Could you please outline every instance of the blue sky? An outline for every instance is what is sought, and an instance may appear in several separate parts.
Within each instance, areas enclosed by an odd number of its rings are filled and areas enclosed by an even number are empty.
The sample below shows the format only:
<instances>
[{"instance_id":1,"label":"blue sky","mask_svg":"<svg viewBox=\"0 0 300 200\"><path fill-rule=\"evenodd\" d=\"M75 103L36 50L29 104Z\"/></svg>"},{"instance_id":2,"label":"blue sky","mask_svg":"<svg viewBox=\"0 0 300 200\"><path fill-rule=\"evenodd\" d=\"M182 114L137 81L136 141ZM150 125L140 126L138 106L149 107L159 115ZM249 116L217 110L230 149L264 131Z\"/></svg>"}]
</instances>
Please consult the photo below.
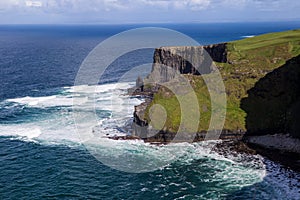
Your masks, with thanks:
<instances>
[{"instance_id":1,"label":"blue sky","mask_svg":"<svg viewBox=\"0 0 300 200\"><path fill-rule=\"evenodd\" d=\"M167 23L198 22L202 23L209 22L232 22L255 21L291 21L300 19L300 0L0 0L0 24L75 24L96 24L119 23Z\"/></svg>"}]
</instances>

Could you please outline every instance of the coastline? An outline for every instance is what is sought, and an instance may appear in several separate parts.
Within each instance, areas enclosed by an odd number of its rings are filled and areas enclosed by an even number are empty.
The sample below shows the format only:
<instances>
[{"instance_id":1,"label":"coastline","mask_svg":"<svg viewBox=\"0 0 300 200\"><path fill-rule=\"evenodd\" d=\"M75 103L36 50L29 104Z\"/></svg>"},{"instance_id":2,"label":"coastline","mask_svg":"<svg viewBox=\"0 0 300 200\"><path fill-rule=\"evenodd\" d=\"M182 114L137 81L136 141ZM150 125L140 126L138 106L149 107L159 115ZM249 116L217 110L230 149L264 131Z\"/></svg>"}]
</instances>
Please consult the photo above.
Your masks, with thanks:
<instances>
[{"instance_id":1,"label":"coastline","mask_svg":"<svg viewBox=\"0 0 300 200\"><path fill-rule=\"evenodd\" d=\"M294 124L292 116L288 121L283 121L278 117L282 114L277 112L276 105L277 101L281 102L283 97L287 95L293 99L297 99L296 88L292 86L297 83L297 68L300 58L298 55L284 58L284 65L278 63L278 57L268 58L274 64L270 65L275 69L270 69L263 71L257 65L257 70L244 68L249 72L244 72L239 69L233 72L232 76L224 77L225 81L235 80L239 80L238 84L243 83L243 77L255 82L255 84L248 86L245 91L250 96L238 94L238 101L241 101L241 107L247 115L245 117L245 128L224 128L221 132L220 138L224 147L220 149L228 148L238 152L244 152L252 154L259 154L269 158L269 159L280 163L290 168L300 172L300 141L294 132L291 137L286 128L290 123ZM189 74L196 77L200 75L191 64L175 53L181 52L185 55L190 56L191 60L196 60L197 65L203 63L203 48L211 57L213 62L217 62L217 67L222 69L223 66L233 67L237 67L250 61L243 58L238 59L232 56L236 50L231 50L235 43L222 43L213 45L194 47L162 47L155 50L153 58L154 60L151 75L154 80L160 80L163 82L168 82L174 78L174 74L163 67L163 65L170 66L180 72L180 74ZM147 112L155 96L159 91L160 87L155 85L144 87L140 80L130 92L132 96L141 96L146 100L141 104L134 107L133 132L132 137L141 139L148 143L167 144L173 141L177 133L165 127L160 130L156 130L148 123ZM273 123L265 124L259 122L254 116L255 108L266 101L271 101L270 112L275 112L270 119L266 119L267 115L262 112L262 119L271 121L278 120L276 126L272 127ZM208 131L199 131L195 133L185 133L186 138L176 138L176 142L187 142L185 141L199 142L204 141ZM286 109L285 113L289 112L297 101L294 100L289 103L284 104L280 110ZM255 39L258 36L241 40L238 44L250 45L244 41ZM260 88L263 87L269 87L271 82L280 89L270 88ZM236 94L233 90L226 95ZM278 95L278 90L286 91ZM283 130L282 128L286 129L282 134L278 134ZM278 35L274 35L270 34L271 37L278 37ZM256 100L255 95L262 99ZM207 68L207 74L212 68ZM292 79L285 79L288 75ZM297 32L291 32L291 34L297 34ZM265 94L262 97L262 90ZM285 84L285 88L280 86ZM264 35L258 39L265 37ZM159 92L167 92L163 90ZM257 112L261 113L261 109ZM277 125L280 128L276 129Z\"/></svg>"},{"instance_id":2,"label":"coastline","mask_svg":"<svg viewBox=\"0 0 300 200\"><path fill-rule=\"evenodd\" d=\"M263 156L271 160L279 163L289 169L300 172L300 140L284 134L279 134L259 136L247 136L247 132L226 130L223 129L219 139L223 142L218 143L214 149L214 150L223 155L229 152L234 153L244 153L253 155L258 154ZM148 122L143 119L146 107L150 105L153 95L149 90L146 92L142 92L138 90L131 95L136 96L142 96L145 100L142 104L135 106L134 111L133 129L134 131L133 135L129 136L110 138L116 140L142 140L147 143L162 145L167 144L171 142L176 133L169 132L161 130L160 131L154 130L157 134L149 138L145 132L149 132L148 127ZM206 132L195 133L195 138L193 142L200 142L205 141Z\"/></svg>"}]
</instances>

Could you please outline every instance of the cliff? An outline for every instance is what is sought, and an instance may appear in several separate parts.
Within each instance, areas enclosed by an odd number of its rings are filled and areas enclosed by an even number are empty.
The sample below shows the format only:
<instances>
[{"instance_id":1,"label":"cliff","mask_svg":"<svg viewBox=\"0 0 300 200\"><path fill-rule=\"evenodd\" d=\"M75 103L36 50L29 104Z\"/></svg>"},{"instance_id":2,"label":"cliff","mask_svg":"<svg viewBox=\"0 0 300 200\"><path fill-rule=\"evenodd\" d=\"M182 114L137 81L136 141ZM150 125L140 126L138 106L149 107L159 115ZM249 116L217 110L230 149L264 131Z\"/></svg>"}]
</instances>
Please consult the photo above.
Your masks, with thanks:
<instances>
[{"instance_id":1,"label":"cliff","mask_svg":"<svg viewBox=\"0 0 300 200\"><path fill-rule=\"evenodd\" d=\"M213 61L220 63L226 63L228 62L227 53L227 43L219 43L221 44L216 44L204 46L204 48L206 51L210 56Z\"/></svg>"},{"instance_id":2,"label":"cliff","mask_svg":"<svg viewBox=\"0 0 300 200\"><path fill-rule=\"evenodd\" d=\"M214 45L195 47L162 47L155 50L152 72L144 81L144 95L149 96L143 104L135 107L133 128L135 137L141 138L145 141L163 143L173 142L181 124L181 108L176 95L165 87L151 84L147 84L147 79L171 85L182 85L180 81L173 81L177 74L183 75L189 82L197 96L199 106L194 108L199 110L201 116L198 127L198 131L194 134L187 131L186 138L193 137L194 142L205 140L211 117L211 99L203 77L208 76L217 68L222 75L227 97L226 119L220 139L230 139L230 142L221 143L235 151L240 151L248 153L259 153L271 159L296 170L300 170L300 127L299 123L300 103L300 29L286 32L273 33L237 41ZM159 119L152 120L150 109L158 105L162 106L165 113L158 111L158 115L166 115L165 121ZM186 123L195 121L192 116Z\"/></svg>"},{"instance_id":3,"label":"cliff","mask_svg":"<svg viewBox=\"0 0 300 200\"><path fill-rule=\"evenodd\" d=\"M207 74L211 73L214 69L214 65L211 64L212 61L219 62L227 62L227 52L226 43L221 43L223 44L218 44L206 46L192 46L170 47L162 47L155 50L153 60L152 76L156 79L160 82L167 82L175 78L175 70L181 74L187 74L196 75Z\"/></svg>"},{"instance_id":4,"label":"cliff","mask_svg":"<svg viewBox=\"0 0 300 200\"><path fill-rule=\"evenodd\" d=\"M299 123L300 119L299 115L300 109L300 55L289 60L283 65L269 73L265 76L255 83L254 87L247 91L248 96L241 101L241 108L247 113L246 122L247 135L251 136L254 135L258 136L259 135L282 133L288 133L297 138L300 138L300 128Z\"/></svg>"},{"instance_id":5,"label":"cliff","mask_svg":"<svg viewBox=\"0 0 300 200\"><path fill-rule=\"evenodd\" d=\"M262 133L291 133L293 128L297 126L296 120L298 107L297 96L291 94L299 94L298 88L294 85L299 83L288 84L289 78L284 79L283 77L290 77L295 81L299 76L290 70L292 65L297 69L300 50L300 30L294 30L285 32L268 34L242 40L219 44L206 46L190 47L162 47L155 50L154 55L152 72L148 78L159 79L158 82L170 82L179 73L184 75L197 95L200 113L201 117L196 137L201 140L207 131L211 116L210 96L203 80L203 76L208 75L216 69L212 66L217 66L223 78L226 90L227 98L227 111L225 124L223 129L223 133L232 133L237 134L246 132L250 135ZM160 134L171 135L178 130L180 123L181 110L175 95L170 91L163 87L159 87L152 94L150 99L144 104L135 108L134 121L143 127L149 126L150 119L149 112L150 107L155 104L161 105L166 109L167 118L163 127L161 127ZM261 98L261 102L252 101L261 95L265 95L267 98ZM147 78L145 81L145 88L152 89L153 85L147 85ZM285 85L285 88L277 89L281 85ZM269 102L271 95L274 100ZM296 90L287 90L287 88L292 88ZM279 72L281 78L277 77ZM268 92L272 87L273 91ZM216 65L211 65L213 61ZM284 71L290 71L288 74ZM200 70L196 70L200 66ZM172 84L179 84L175 82ZM261 117L254 117L257 115Z\"/></svg>"}]
</instances>

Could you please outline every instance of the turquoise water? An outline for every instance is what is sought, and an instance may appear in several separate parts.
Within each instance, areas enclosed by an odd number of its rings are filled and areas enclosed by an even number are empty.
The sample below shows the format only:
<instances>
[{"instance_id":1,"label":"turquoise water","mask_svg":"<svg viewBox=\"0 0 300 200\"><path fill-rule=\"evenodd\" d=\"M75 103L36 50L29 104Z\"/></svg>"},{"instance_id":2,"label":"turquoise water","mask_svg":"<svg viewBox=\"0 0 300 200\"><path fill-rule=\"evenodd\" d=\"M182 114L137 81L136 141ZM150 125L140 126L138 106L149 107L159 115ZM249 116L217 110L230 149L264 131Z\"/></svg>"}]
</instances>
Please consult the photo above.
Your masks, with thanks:
<instances>
[{"instance_id":1,"label":"turquoise water","mask_svg":"<svg viewBox=\"0 0 300 200\"><path fill-rule=\"evenodd\" d=\"M76 111L83 115L95 111L99 123L94 125L95 133L101 135L124 134L124 125L132 119L133 107L143 100L124 96L126 89L135 83L129 82L118 84L114 82L127 70L142 63L152 62L153 49L141 51L137 60L136 52L125 55L112 65L104 77L104 84L96 87L83 86L79 89L72 86L80 64L90 51L100 42L108 37L121 31L136 27L136 25L120 26L0 26L0 64L1 68L0 113L0 199L155 199L159 198L172 199L300 199L300 175L260 156L252 156L241 154L231 154L221 155L211 149L216 142L205 142L194 144L173 144L166 146L155 146L136 141L110 141L105 138L99 142L90 146L84 145L76 130L73 115ZM242 24L163 25L183 32L203 44L232 40L262 33L296 28L300 25L297 21L292 23ZM137 163L129 163L125 158L138 157L142 163L152 166L157 164L161 167L153 171L144 173L129 173L115 169L124 169L130 164L135 167L148 168ZM85 100L86 104L79 110L73 111L73 99ZM91 149L102 153L103 160L98 160L90 154ZM88 101L94 97L96 104Z\"/></svg>"}]
</instances>

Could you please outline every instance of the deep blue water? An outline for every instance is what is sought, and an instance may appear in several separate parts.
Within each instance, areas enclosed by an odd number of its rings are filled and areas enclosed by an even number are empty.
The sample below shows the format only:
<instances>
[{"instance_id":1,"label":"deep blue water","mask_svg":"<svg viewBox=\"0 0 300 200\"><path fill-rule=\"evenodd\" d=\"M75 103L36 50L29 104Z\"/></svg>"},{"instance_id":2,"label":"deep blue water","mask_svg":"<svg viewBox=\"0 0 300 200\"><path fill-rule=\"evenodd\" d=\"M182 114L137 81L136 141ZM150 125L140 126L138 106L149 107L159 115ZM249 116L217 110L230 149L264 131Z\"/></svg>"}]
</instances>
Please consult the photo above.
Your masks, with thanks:
<instances>
[{"instance_id":1,"label":"deep blue water","mask_svg":"<svg viewBox=\"0 0 300 200\"><path fill-rule=\"evenodd\" d=\"M173 163L153 172L143 173L127 173L110 168L95 159L76 137L72 115L72 97L79 94L73 91L74 80L80 65L91 50L100 42L119 32L146 25L97 25L92 26L76 25L61 26L49 25L1 25L0 30L0 162L0 199L155 199L159 198L172 199L300 199L299 186L299 175L259 156L255 157L243 155L224 157L215 152L206 151L207 147L203 144L195 144L184 147L185 152L178 155L178 159ZM300 22L266 23L189 24L180 24L150 25L150 26L170 28L181 32L195 39L201 44L208 44L241 39L245 36L300 28ZM115 81L127 70L140 64L152 62L153 49L129 53L113 63L110 70L104 76L104 82L111 85L100 87L97 101L99 105L96 109L97 116L100 120L109 118L114 110L118 111L117 120L104 122L100 131L112 133L117 132L119 127L132 115L134 105L140 102L136 100L128 104L121 104L121 107L108 108L107 100L113 93L110 89ZM145 149L150 152L153 147L127 143L122 146L127 151L143 154ZM88 85L81 94L90 95ZM169 154L158 155L152 154L153 160ZM91 112L87 106L83 112ZM119 145L112 144L111 149Z\"/></svg>"}]
</instances>

